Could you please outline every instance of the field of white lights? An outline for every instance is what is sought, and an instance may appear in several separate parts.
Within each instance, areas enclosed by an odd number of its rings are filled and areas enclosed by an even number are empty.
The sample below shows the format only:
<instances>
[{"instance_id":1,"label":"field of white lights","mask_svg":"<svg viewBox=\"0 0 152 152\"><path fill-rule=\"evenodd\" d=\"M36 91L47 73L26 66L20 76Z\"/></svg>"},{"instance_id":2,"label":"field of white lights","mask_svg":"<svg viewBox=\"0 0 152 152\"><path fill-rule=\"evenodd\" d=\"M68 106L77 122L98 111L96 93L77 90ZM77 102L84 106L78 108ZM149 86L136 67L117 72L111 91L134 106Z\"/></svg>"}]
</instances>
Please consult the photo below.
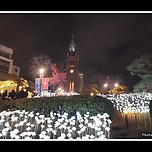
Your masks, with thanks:
<instances>
[{"instance_id":1,"label":"field of white lights","mask_svg":"<svg viewBox=\"0 0 152 152\"><path fill-rule=\"evenodd\" d=\"M69 116L67 112L62 113L58 112L53 112L51 111L48 115L44 115L38 112L25 110L13 110L7 109L0 112L0 140L9 139L15 139L19 140L22 139L26 140L35 139L42 139L46 140L55 139L61 140L65 139L76 140L103 140L110 139L110 126L112 121L107 113L99 114L92 116L87 111L83 116L77 111L75 115ZM119 111L123 113L149 113L149 104L152 99L152 93L136 93L116 95L100 95L110 100L113 104L115 108Z\"/></svg>"}]
</instances>

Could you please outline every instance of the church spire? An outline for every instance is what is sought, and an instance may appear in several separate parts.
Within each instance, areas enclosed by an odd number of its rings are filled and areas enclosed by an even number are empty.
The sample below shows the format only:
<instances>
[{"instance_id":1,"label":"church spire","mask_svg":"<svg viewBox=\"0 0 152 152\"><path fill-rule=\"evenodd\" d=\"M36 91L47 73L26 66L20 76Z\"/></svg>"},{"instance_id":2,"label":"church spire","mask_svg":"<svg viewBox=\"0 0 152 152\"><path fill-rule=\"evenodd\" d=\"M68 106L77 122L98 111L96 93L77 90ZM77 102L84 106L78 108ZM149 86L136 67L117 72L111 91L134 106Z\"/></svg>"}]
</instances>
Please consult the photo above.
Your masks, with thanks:
<instances>
[{"instance_id":1,"label":"church spire","mask_svg":"<svg viewBox=\"0 0 152 152\"><path fill-rule=\"evenodd\" d=\"M71 51L75 52L76 50L76 44L74 42L74 36L72 34L71 44L69 44L69 49L70 53Z\"/></svg>"}]
</instances>

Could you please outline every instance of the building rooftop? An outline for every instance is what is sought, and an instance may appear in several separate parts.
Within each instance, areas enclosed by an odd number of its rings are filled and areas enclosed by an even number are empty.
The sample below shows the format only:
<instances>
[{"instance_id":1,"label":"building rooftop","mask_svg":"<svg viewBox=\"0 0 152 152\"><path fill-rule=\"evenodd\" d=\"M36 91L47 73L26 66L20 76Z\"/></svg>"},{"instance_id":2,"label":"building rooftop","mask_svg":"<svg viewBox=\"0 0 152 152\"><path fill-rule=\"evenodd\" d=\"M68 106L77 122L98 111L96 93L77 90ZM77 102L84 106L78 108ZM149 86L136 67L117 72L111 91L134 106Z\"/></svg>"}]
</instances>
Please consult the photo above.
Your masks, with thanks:
<instances>
[{"instance_id":1,"label":"building rooftop","mask_svg":"<svg viewBox=\"0 0 152 152\"><path fill-rule=\"evenodd\" d=\"M0 51L2 51L12 55L13 53L13 49L12 49L1 44L0 45Z\"/></svg>"}]
</instances>

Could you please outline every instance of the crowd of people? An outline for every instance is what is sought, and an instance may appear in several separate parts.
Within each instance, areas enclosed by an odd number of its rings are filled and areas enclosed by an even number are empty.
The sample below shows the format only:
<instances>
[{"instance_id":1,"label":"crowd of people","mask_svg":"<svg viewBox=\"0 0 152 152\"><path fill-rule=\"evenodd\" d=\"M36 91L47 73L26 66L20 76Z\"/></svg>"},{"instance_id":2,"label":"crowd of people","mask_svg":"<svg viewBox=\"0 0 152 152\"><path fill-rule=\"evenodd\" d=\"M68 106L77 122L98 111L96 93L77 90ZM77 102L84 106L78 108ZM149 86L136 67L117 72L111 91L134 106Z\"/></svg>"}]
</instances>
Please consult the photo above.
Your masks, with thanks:
<instances>
[{"instance_id":1,"label":"crowd of people","mask_svg":"<svg viewBox=\"0 0 152 152\"><path fill-rule=\"evenodd\" d=\"M24 89L22 89L18 92L15 92L15 90L12 90L12 91L8 93L8 91L6 90L2 93L0 95L0 100L5 101L5 100L16 99L23 98L27 98L28 94L28 93L27 89L25 92Z\"/></svg>"}]
</instances>

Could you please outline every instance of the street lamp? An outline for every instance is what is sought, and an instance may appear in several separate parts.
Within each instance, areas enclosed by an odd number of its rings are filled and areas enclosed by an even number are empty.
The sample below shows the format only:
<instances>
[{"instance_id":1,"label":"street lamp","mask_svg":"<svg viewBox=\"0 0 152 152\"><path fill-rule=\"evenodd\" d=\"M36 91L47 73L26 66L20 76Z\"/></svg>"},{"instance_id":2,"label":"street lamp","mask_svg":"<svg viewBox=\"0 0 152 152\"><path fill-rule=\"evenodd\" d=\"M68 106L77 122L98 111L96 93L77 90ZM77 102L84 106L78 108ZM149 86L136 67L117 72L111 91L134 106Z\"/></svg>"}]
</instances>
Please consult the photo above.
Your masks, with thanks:
<instances>
[{"instance_id":1,"label":"street lamp","mask_svg":"<svg viewBox=\"0 0 152 152\"><path fill-rule=\"evenodd\" d=\"M90 96L94 96L94 93L92 92L91 91Z\"/></svg>"},{"instance_id":2,"label":"street lamp","mask_svg":"<svg viewBox=\"0 0 152 152\"><path fill-rule=\"evenodd\" d=\"M71 68L70 73L74 73L74 70L72 69Z\"/></svg>"},{"instance_id":3,"label":"street lamp","mask_svg":"<svg viewBox=\"0 0 152 152\"><path fill-rule=\"evenodd\" d=\"M108 85L106 82L104 85L105 89Z\"/></svg>"},{"instance_id":4,"label":"street lamp","mask_svg":"<svg viewBox=\"0 0 152 152\"><path fill-rule=\"evenodd\" d=\"M117 87L118 87L118 83L115 83L114 86Z\"/></svg>"},{"instance_id":5,"label":"street lamp","mask_svg":"<svg viewBox=\"0 0 152 152\"><path fill-rule=\"evenodd\" d=\"M40 69L40 77L43 77L44 75L43 76L44 70L45 69Z\"/></svg>"},{"instance_id":6,"label":"street lamp","mask_svg":"<svg viewBox=\"0 0 152 152\"><path fill-rule=\"evenodd\" d=\"M116 83L113 85L117 88L118 87L118 83ZM114 89L114 94L116 94L115 87Z\"/></svg>"},{"instance_id":7,"label":"street lamp","mask_svg":"<svg viewBox=\"0 0 152 152\"><path fill-rule=\"evenodd\" d=\"M108 87L108 84L106 83L104 84L103 85L102 90L102 94L106 91L104 89Z\"/></svg>"},{"instance_id":8,"label":"street lamp","mask_svg":"<svg viewBox=\"0 0 152 152\"><path fill-rule=\"evenodd\" d=\"M58 90L60 93L62 89L60 88L58 88Z\"/></svg>"}]
</instances>

